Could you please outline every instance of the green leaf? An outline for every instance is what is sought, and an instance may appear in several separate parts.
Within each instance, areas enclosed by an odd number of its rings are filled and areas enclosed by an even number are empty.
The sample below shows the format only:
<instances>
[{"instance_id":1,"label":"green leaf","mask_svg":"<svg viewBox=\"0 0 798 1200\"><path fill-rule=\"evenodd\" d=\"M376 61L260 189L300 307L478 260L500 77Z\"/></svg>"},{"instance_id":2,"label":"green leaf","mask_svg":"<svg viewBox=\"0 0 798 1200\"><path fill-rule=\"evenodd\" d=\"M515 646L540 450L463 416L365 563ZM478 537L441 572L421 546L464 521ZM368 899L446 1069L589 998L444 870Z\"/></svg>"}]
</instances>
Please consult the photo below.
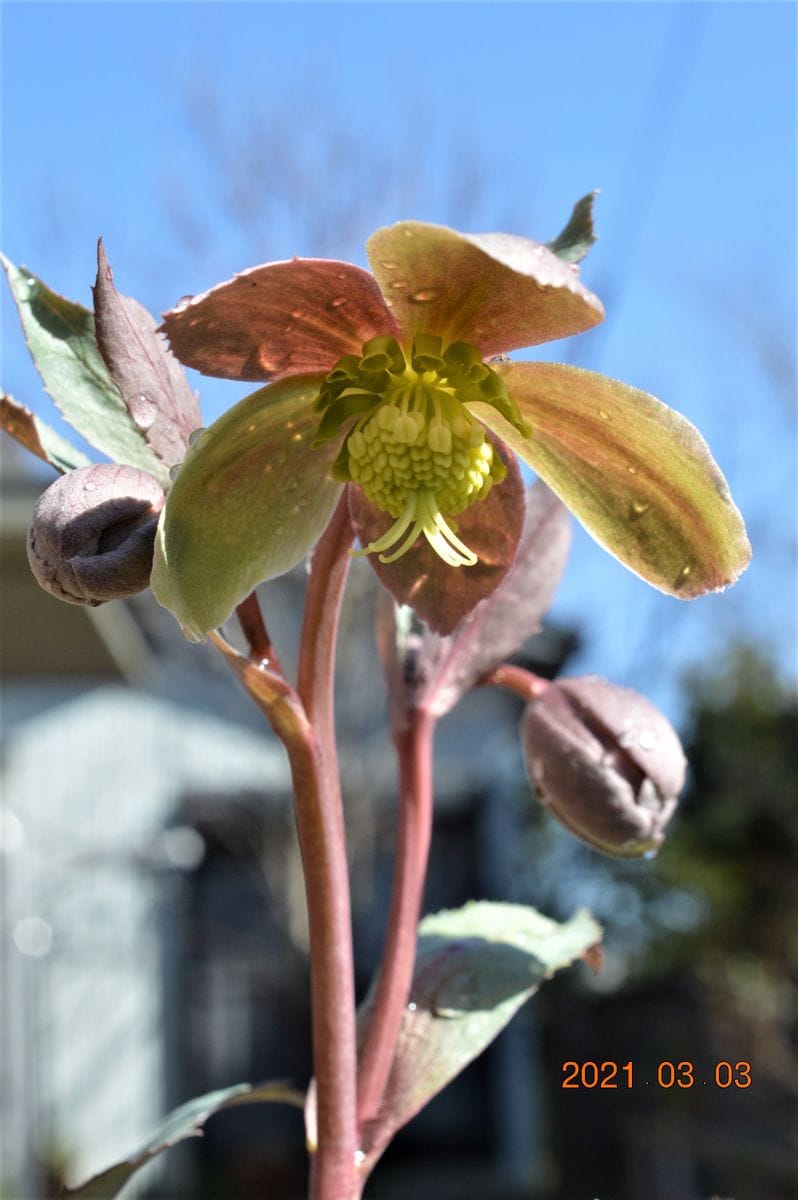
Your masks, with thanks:
<instances>
[{"instance_id":1,"label":"green leaf","mask_svg":"<svg viewBox=\"0 0 798 1200\"><path fill-rule=\"evenodd\" d=\"M97 346L92 315L88 310L58 295L31 273L15 267L5 256L0 255L19 314L29 349L46 389L68 422L99 451L118 463L131 465L150 472L163 484L168 484L168 473L134 425L101 357Z\"/></svg>"},{"instance_id":2,"label":"green leaf","mask_svg":"<svg viewBox=\"0 0 798 1200\"><path fill-rule=\"evenodd\" d=\"M531 908L507 903L471 902L461 909L428 916L421 922L414 978L409 1005L404 1014L392 1070L379 1114L366 1132L364 1171L369 1171L394 1134L490 1044L523 1003L535 992L542 982L583 955L601 939L600 926L583 910L561 925Z\"/></svg>"},{"instance_id":3,"label":"green leaf","mask_svg":"<svg viewBox=\"0 0 798 1200\"><path fill-rule=\"evenodd\" d=\"M662 591L686 600L733 583L748 564L751 552L742 517L733 503L728 486L700 433L683 417L647 393L591 371L551 363L511 363L497 367L533 434L526 438L486 404L472 404L473 411L520 455L567 505L600 544L633 571Z\"/></svg>"},{"instance_id":4,"label":"green leaf","mask_svg":"<svg viewBox=\"0 0 798 1200\"><path fill-rule=\"evenodd\" d=\"M580 199L575 205L568 223L556 238L546 244L548 248L564 261L575 263L581 262L596 241L593 223L593 203L598 192L594 191Z\"/></svg>"},{"instance_id":5,"label":"green leaf","mask_svg":"<svg viewBox=\"0 0 798 1200\"><path fill-rule=\"evenodd\" d=\"M186 1103L171 1113L144 1146L127 1158L116 1163L95 1175L78 1187L64 1191L65 1200L112 1200L140 1167L170 1147L187 1138L201 1135L203 1124L215 1113L235 1105L262 1102L281 1102L303 1107L304 1097L285 1083L277 1081L253 1087L248 1084L239 1084L204 1095Z\"/></svg>"},{"instance_id":6,"label":"green leaf","mask_svg":"<svg viewBox=\"0 0 798 1200\"><path fill-rule=\"evenodd\" d=\"M48 425L37 418L32 411L9 395L3 394L0 397L0 425L20 444L33 454L48 462L62 473L81 467L90 465L90 459Z\"/></svg>"},{"instance_id":7,"label":"green leaf","mask_svg":"<svg viewBox=\"0 0 798 1200\"><path fill-rule=\"evenodd\" d=\"M176 616L188 637L198 640L225 621L232 611L259 583L288 571L311 549L327 525L342 487L330 479L329 469L339 449L335 440L315 450L310 447L320 419L313 408L323 377L301 376L282 380L247 397L206 430L189 451L170 492L159 524L151 584L156 598Z\"/></svg>"}]
</instances>

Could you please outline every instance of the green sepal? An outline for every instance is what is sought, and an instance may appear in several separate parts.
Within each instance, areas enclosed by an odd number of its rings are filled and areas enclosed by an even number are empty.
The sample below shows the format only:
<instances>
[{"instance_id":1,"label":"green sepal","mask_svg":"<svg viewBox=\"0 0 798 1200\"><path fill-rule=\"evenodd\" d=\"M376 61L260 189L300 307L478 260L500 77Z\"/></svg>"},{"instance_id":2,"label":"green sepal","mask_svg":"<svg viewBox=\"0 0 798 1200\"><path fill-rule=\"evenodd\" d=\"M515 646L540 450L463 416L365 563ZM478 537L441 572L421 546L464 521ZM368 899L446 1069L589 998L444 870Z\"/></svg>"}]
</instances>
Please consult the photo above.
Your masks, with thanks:
<instances>
[{"instance_id":1,"label":"green sepal","mask_svg":"<svg viewBox=\"0 0 798 1200\"><path fill-rule=\"evenodd\" d=\"M319 420L313 409L321 380L319 375L289 377L249 395L210 426L190 449L168 496L159 524L151 583L156 598L178 618L188 638L199 640L222 623L258 583L286 572L310 550L326 527L341 490L328 474L337 448L329 442L316 451L310 446Z\"/></svg>"},{"instance_id":2,"label":"green sepal","mask_svg":"<svg viewBox=\"0 0 798 1200\"><path fill-rule=\"evenodd\" d=\"M315 449L337 435L343 422L351 417L368 411L379 403L379 398L372 393L360 392L351 392L334 401L325 411L311 447Z\"/></svg>"}]
</instances>

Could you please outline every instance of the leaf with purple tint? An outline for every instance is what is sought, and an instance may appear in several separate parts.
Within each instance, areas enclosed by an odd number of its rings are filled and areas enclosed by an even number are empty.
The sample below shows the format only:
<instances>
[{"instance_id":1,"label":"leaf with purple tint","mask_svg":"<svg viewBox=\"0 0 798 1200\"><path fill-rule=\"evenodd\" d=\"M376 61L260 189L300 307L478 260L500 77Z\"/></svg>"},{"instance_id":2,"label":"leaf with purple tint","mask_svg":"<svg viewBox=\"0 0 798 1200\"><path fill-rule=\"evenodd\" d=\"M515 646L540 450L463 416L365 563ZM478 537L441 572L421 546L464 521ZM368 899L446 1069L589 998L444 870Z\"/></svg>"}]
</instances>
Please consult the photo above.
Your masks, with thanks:
<instances>
[{"instance_id":1,"label":"leaf with purple tint","mask_svg":"<svg viewBox=\"0 0 798 1200\"><path fill-rule=\"evenodd\" d=\"M601 929L586 912L579 912L562 925L528 907L503 903L473 902L456 911L445 911L425 918L420 925L414 978L409 1003L404 1013L392 1069L378 1116L363 1130L364 1174L369 1172L397 1130L403 1126L492 1042L520 1007L546 979L587 953L601 938ZM369 999L358 1017L360 1030L367 1025Z\"/></svg>"},{"instance_id":2,"label":"leaf with purple tint","mask_svg":"<svg viewBox=\"0 0 798 1200\"><path fill-rule=\"evenodd\" d=\"M172 1112L145 1145L128 1157L110 1166L75 1188L64 1190L64 1200L111 1200L118 1195L137 1170L167 1149L188 1138L202 1136L203 1127L208 1119L216 1113L236 1105L266 1102L277 1102L302 1107L305 1098L283 1081L254 1086L247 1084L239 1084L210 1093L188 1102Z\"/></svg>"},{"instance_id":3,"label":"leaf with purple tint","mask_svg":"<svg viewBox=\"0 0 798 1200\"><path fill-rule=\"evenodd\" d=\"M566 563L571 541L571 520L567 509L548 487L539 480L527 492L525 522L514 563L498 587L465 618L447 639L435 639L428 634L421 644L421 657L435 662L427 671L428 681L417 702L438 717L448 712L480 677L516 652L523 643L536 632L552 600Z\"/></svg>"},{"instance_id":4,"label":"leaf with purple tint","mask_svg":"<svg viewBox=\"0 0 798 1200\"><path fill-rule=\"evenodd\" d=\"M95 327L98 346L110 374L136 426L167 468L182 462L187 448L189 435L202 424L196 396L191 390L184 371L171 352L164 336L156 331L156 321L136 299L119 294L114 284L113 274L100 239L98 246L98 272L94 289Z\"/></svg>"},{"instance_id":5,"label":"leaf with purple tint","mask_svg":"<svg viewBox=\"0 0 798 1200\"><path fill-rule=\"evenodd\" d=\"M515 457L498 448L508 469L504 480L492 488L487 497L459 514L456 519L457 536L479 557L475 566L452 567L443 561L421 535L414 546L394 563L382 563L377 554L369 554L369 560L379 579L400 604L410 605L435 633L447 634L483 599L499 585L513 562L524 519L523 486ZM366 545L383 535L394 519L379 510L357 486L350 486L349 497L352 524L362 544Z\"/></svg>"},{"instance_id":6,"label":"leaf with purple tint","mask_svg":"<svg viewBox=\"0 0 798 1200\"><path fill-rule=\"evenodd\" d=\"M114 461L140 468L156 476L162 484L168 484L168 472L135 427L118 391L111 380L97 346L92 313L55 293L29 271L20 269L0 255L19 314L28 347L47 391L68 422L91 444Z\"/></svg>"},{"instance_id":7,"label":"leaf with purple tint","mask_svg":"<svg viewBox=\"0 0 798 1200\"><path fill-rule=\"evenodd\" d=\"M48 425L35 416L32 411L9 395L1 394L0 399L0 426L23 447L33 454L54 466L58 471L63 472L90 465L90 459Z\"/></svg>"},{"instance_id":8,"label":"leaf with purple tint","mask_svg":"<svg viewBox=\"0 0 798 1200\"><path fill-rule=\"evenodd\" d=\"M379 334L397 334L397 327L372 276L357 266L340 261L296 258L288 261L261 265L245 271L199 295L185 299L164 315L163 328L179 361L208 375L251 381L270 381L291 375L313 372L327 373L341 356L351 353L360 355L363 343Z\"/></svg>"}]
</instances>

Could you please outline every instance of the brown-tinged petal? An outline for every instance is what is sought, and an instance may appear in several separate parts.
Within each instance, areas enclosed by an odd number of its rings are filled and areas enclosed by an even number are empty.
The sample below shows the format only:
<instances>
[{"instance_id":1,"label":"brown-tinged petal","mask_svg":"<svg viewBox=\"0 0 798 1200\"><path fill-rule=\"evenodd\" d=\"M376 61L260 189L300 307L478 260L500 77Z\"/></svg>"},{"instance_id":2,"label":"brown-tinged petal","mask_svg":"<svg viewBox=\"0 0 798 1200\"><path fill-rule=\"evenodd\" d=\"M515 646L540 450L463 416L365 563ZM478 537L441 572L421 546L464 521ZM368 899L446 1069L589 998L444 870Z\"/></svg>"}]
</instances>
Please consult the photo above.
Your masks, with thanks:
<instances>
[{"instance_id":1,"label":"brown-tinged petal","mask_svg":"<svg viewBox=\"0 0 798 1200\"><path fill-rule=\"evenodd\" d=\"M201 294L187 299L165 314L161 329L167 333L174 353L181 362L210 376L253 381L272 381L285 376L314 372L326 373L344 354L360 354L364 342L377 335L397 333L397 327L371 274L344 261L296 258L251 268Z\"/></svg>"},{"instance_id":2,"label":"brown-tinged petal","mask_svg":"<svg viewBox=\"0 0 798 1200\"><path fill-rule=\"evenodd\" d=\"M139 592L148 586L153 556L153 545L158 516L164 502L163 490L151 475L135 468L105 463L72 470L52 483L37 501L28 540L28 557L34 576L44 589L68 603L93 606Z\"/></svg>"},{"instance_id":3,"label":"brown-tinged petal","mask_svg":"<svg viewBox=\"0 0 798 1200\"><path fill-rule=\"evenodd\" d=\"M509 363L495 367L533 433L525 438L491 407L476 402L471 409L549 484L601 545L637 574L664 592L686 600L734 582L750 560L750 548L741 516L732 500L724 478L699 432L686 419L649 394L591 371L550 363Z\"/></svg>"},{"instance_id":4,"label":"brown-tinged petal","mask_svg":"<svg viewBox=\"0 0 798 1200\"><path fill-rule=\"evenodd\" d=\"M545 246L525 238L503 233L464 235L446 227L416 222L404 222L376 231L366 245L374 274L409 346L415 333L428 332L439 335L446 344L462 340L478 347L486 358L509 350L534 345L587 330L602 321L604 314L600 300L580 283L576 265L565 262Z\"/></svg>"},{"instance_id":5,"label":"brown-tinged petal","mask_svg":"<svg viewBox=\"0 0 798 1200\"><path fill-rule=\"evenodd\" d=\"M479 558L476 566L454 567L443 562L422 535L410 550L394 562L382 563L377 554L368 555L368 559L381 582L399 603L411 606L435 633L448 634L477 604L494 590L505 576L514 559L524 520L524 495L520 472L514 456L499 446L499 451L508 469L505 479L493 487L485 499L477 502L456 517L457 535ZM349 488L350 512L353 526L362 544L366 545L382 536L393 522L393 518L379 510L356 485Z\"/></svg>"},{"instance_id":6,"label":"brown-tinged petal","mask_svg":"<svg viewBox=\"0 0 798 1200\"><path fill-rule=\"evenodd\" d=\"M286 572L310 550L326 527L342 488L330 478L330 469L338 448L333 440L315 451L311 445L319 420L313 406L323 377L317 375L285 379L251 394L223 415L192 444L169 493L158 529L151 587L157 600L176 615L189 639L202 640L209 631L220 625L257 584Z\"/></svg>"},{"instance_id":7,"label":"brown-tinged petal","mask_svg":"<svg viewBox=\"0 0 798 1200\"><path fill-rule=\"evenodd\" d=\"M98 244L98 273L93 291L95 306L95 329L98 347L110 374L136 426L163 463L169 468L182 461L187 448L189 435L202 424L198 404L182 368L170 351L163 335L157 332L155 320L137 300L120 294L114 285L113 274L101 240Z\"/></svg>"},{"instance_id":8,"label":"brown-tinged petal","mask_svg":"<svg viewBox=\"0 0 798 1200\"><path fill-rule=\"evenodd\" d=\"M479 678L516 652L540 627L540 622L550 605L566 564L571 541L571 518L567 510L542 480L536 480L526 494L526 512L523 529L514 562L500 584L448 638L442 639L428 633L420 641L417 658L425 679L417 702L437 716L445 715Z\"/></svg>"}]
</instances>

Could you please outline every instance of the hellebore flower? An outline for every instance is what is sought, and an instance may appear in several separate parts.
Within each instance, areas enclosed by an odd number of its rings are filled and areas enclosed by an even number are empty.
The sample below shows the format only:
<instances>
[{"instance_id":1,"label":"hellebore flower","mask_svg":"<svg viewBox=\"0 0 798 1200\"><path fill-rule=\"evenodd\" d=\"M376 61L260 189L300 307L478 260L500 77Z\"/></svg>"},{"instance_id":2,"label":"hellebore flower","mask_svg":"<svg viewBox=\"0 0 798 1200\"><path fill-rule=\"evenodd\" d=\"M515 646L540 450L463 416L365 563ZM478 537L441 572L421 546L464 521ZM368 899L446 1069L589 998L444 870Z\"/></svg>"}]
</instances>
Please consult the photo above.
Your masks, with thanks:
<instances>
[{"instance_id":1,"label":"hellebore flower","mask_svg":"<svg viewBox=\"0 0 798 1200\"><path fill-rule=\"evenodd\" d=\"M352 521L377 572L401 602L413 603L418 582L460 569L464 579L488 566L488 578L474 588L470 607L495 587L511 564L524 516L515 453L541 476L606 548L655 586L684 598L719 588L737 578L750 553L741 519L702 438L688 422L647 394L589 371L562 365L504 361L505 352L588 330L603 318L602 304L580 281L565 231L550 247L508 234L464 235L444 227L410 221L377 231L366 244L373 274L345 262L299 258L253 268L179 305L165 316L163 327L179 360L209 375L270 382L220 418L189 452L164 510L156 545L153 585L156 596L177 615L189 636L200 637L223 621L253 586L290 568L311 548L328 522L343 485L349 484ZM433 604L434 625L445 633L452 623ZM491 527L486 551L478 544L480 523Z\"/></svg>"},{"instance_id":2,"label":"hellebore flower","mask_svg":"<svg viewBox=\"0 0 798 1200\"><path fill-rule=\"evenodd\" d=\"M655 850L664 839L664 828L676 808L678 795L684 785L686 762L679 740L670 723L644 696L596 677L559 679L526 708L521 727L521 739L528 770L539 800L585 843L608 855L632 858Z\"/></svg>"}]
</instances>

